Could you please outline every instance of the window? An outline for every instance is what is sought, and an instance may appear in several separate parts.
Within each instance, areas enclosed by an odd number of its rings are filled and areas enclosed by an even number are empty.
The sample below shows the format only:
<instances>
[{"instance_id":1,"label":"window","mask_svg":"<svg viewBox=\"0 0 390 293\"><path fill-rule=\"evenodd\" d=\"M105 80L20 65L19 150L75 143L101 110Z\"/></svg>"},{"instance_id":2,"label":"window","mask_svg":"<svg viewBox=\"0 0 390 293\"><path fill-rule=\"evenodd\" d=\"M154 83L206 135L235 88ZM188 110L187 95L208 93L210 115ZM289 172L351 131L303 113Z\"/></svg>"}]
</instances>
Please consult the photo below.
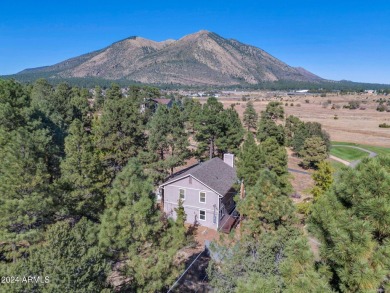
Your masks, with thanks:
<instances>
[{"instance_id":1,"label":"window","mask_svg":"<svg viewBox=\"0 0 390 293\"><path fill-rule=\"evenodd\" d=\"M183 189L179 189L179 198L183 200L185 200L185 190Z\"/></svg>"},{"instance_id":2,"label":"window","mask_svg":"<svg viewBox=\"0 0 390 293\"><path fill-rule=\"evenodd\" d=\"M199 219L203 221L207 220L206 219L206 211L204 210L199 210Z\"/></svg>"},{"instance_id":3,"label":"window","mask_svg":"<svg viewBox=\"0 0 390 293\"><path fill-rule=\"evenodd\" d=\"M200 192L199 197L199 202L202 203L206 203L206 193L204 192Z\"/></svg>"}]
</instances>

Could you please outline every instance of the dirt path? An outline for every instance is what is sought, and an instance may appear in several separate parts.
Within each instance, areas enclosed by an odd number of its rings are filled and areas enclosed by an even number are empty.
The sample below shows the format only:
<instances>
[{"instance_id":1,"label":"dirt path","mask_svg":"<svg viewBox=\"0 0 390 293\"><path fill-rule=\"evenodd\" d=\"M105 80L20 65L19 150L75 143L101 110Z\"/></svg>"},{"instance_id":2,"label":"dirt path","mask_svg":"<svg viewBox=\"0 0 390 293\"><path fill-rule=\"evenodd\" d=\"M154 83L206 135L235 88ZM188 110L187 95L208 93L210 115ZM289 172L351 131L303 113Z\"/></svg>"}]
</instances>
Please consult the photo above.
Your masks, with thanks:
<instances>
[{"instance_id":1,"label":"dirt path","mask_svg":"<svg viewBox=\"0 0 390 293\"><path fill-rule=\"evenodd\" d=\"M339 162L347 166L350 166L350 162L347 161L340 158L336 157L332 155L329 155L329 158Z\"/></svg>"}]
</instances>

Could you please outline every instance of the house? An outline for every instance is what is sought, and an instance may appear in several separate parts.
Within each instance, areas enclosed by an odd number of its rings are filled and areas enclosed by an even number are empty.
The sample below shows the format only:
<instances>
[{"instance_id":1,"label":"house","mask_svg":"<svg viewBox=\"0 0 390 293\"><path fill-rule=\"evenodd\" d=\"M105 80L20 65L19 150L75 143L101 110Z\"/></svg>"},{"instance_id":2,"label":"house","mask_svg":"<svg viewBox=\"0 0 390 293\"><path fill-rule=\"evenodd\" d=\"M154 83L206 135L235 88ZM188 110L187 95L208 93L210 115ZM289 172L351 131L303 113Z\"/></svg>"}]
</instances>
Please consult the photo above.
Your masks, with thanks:
<instances>
[{"instance_id":1,"label":"house","mask_svg":"<svg viewBox=\"0 0 390 293\"><path fill-rule=\"evenodd\" d=\"M174 100L173 99L159 98L158 99L144 98L144 102L141 105L140 111L143 113L145 112L147 108L154 112L157 110L158 105L165 105L168 107L166 108L171 108L173 106L174 102Z\"/></svg>"},{"instance_id":2,"label":"house","mask_svg":"<svg viewBox=\"0 0 390 293\"><path fill-rule=\"evenodd\" d=\"M236 219L235 203L233 198L236 193L234 186L238 181L234 165L234 154L224 154L224 161L217 157L190 167L175 174L159 187L164 212L170 217L176 220L176 214L175 210L178 206L179 199L183 199L183 206L187 217L186 222L190 224L197 224L217 230L221 229L225 232L229 232Z\"/></svg>"}]
</instances>

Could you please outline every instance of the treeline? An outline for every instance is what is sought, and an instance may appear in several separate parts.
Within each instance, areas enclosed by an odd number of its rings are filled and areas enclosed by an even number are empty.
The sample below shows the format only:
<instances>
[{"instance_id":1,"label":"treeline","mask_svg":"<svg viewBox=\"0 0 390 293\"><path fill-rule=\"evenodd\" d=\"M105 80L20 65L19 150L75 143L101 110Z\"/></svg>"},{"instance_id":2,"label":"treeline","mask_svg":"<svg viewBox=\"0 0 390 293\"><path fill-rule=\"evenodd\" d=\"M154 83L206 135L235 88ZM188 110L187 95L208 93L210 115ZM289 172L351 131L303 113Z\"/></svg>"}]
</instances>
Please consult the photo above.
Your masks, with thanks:
<instances>
[{"instance_id":1,"label":"treeline","mask_svg":"<svg viewBox=\"0 0 390 293\"><path fill-rule=\"evenodd\" d=\"M177 101L170 109L160 104L154 113L155 103L150 99L160 95L156 88L132 86L125 92L117 85L113 85L103 93L100 87L96 87L93 96L89 90L62 83L54 87L42 78L31 85L23 85L12 80L0 80L0 276L49 276L51 281L46 284L20 282L2 285L9 292L33 291L38 292L107 292L114 288L124 291L156 292L167 289L183 269L183 261L179 253L180 249L186 246L190 238L184 226L185 215L174 221L165 217L156 204L155 186L163 180L191 156L206 158L237 151L245 133L235 109L226 109L213 97L204 105L192 100ZM189 147L189 134L194 135L197 145ZM184 214L180 206L177 214Z\"/></svg>"},{"instance_id":2,"label":"treeline","mask_svg":"<svg viewBox=\"0 0 390 293\"><path fill-rule=\"evenodd\" d=\"M339 81L329 81L327 80L311 82L305 82L285 80L281 80L279 81L261 82L257 84L244 84L246 83L228 86L187 85L173 84L149 84L150 86L157 87L161 89L170 90L182 89L185 90L200 90L204 91L217 89L224 90L262 90L287 91L305 89L318 93L324 93L333 91L350 92L363 92L368 89L372 90L376 90L382 93L388 93L390 89L390 84L362 83L343 80ZM94 77L85 77L81 78L71 77L67 78L53 77L53 73L48 73L43 72L39 73L23 73L5 76L0 77L4 79L14 79L24 83L34 83L38 78L46 78L50 84L57 85L63 82L67 82L71 85L81 87L92 88L98 85L103 88L109 88L113 82L114 83L118 84L122 87L126 87L130 85L134 85L147 86L147 84L143 84L139 82L126 79L110 80Z\"/></svg>"}]
</instances>

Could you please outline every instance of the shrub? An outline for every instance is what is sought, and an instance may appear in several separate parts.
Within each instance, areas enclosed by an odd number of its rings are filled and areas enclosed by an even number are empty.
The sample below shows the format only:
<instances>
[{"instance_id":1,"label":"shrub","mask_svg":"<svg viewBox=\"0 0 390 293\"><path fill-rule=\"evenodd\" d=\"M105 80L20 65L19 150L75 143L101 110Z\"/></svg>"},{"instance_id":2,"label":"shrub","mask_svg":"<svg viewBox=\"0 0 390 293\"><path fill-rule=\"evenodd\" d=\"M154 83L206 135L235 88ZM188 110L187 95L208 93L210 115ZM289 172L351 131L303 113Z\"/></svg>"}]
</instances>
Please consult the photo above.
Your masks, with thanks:
<instances>
[{"instance_id":1,"label":"shrub","mask_svg":"<svg viewBox=\"0 0 390 293\"><path fill-rule=\"evenodd\" d=\"M337 114L335 114L334 117L335 120L338 120L339 118Z\"/></svg>"},{"instance_id":2,"label":"shrub","mask_svg":"<svg viewBox=\"0 0 390 293\"><path fill-rule=\"evenodd\" d=\"M296 205L298 213L302 214L306 216L308 216L310 212L310 209L312 204L309 200L308 202L304 202L298 203Z\"/></svg>"},{"instance_id":3,"label":"shrub","mask_svg":"<svg viewBox=\"0 0 390 293\"><path fill-rule=\"evenodd\" d=\"M297 103L299 104L296 104L296 107L301 107L301 104Z\"/></svg>"},{"instance_id":4,"label":"shrub","mask_svg":"<svg viewBox=\"0 0 390 293\"><path fill-rule=\"evenodd\" d=\"M326 97L327 96L326 93L323 93L319 96L322 97Z\"/></svg>"},{"instance_id":5,"label":"shrub","mask_svg":"<svg viewBox=\"0 0 390 293\"><path fill-rule=\"evenodd\" d=\"M384 123L378 125L380 126L378 127L383 128L390 128L390 124Z\"/></svg>"},{"instance_id":6,"label":"shrub","mask_svg":"<svg viewBox=\"0 0 390 293\"><path fill-rule=\"evenodd\" d=\"M305 103L310 103L310 101L311 100L307 99L306 98Z\"/></svg>"},{"instance_id":7,"label":"shrub","mask_svg":"<svg viewBox=\"0 0 390 293\"><path fill-rule=\"evenodd\" d=\"M288 103L286 101L285 106L288 106Z\"/></svg>"},{"instance_id":8,"label":"shrub","mask_svg":"<svg viewBox=\"0 0 390 293\"><path fill-rule=\"evenodd\" d=\"M388 109L388 108L384 103L383 105L382 103L378 105L376 109L377 111L382 112L387 111Z\"/></svg>"},{"instance_id":9,"label":"shrub","mask_svg":"<svg viewBox=\"0 0 390 293\"><path fill-rule=\"evenodd\" d=\"M354 110L354 109L358 109L360 106L360 102L358 101L350 101L348 102L349 106L349 109Z\"/></svg>"}]
</instances>

